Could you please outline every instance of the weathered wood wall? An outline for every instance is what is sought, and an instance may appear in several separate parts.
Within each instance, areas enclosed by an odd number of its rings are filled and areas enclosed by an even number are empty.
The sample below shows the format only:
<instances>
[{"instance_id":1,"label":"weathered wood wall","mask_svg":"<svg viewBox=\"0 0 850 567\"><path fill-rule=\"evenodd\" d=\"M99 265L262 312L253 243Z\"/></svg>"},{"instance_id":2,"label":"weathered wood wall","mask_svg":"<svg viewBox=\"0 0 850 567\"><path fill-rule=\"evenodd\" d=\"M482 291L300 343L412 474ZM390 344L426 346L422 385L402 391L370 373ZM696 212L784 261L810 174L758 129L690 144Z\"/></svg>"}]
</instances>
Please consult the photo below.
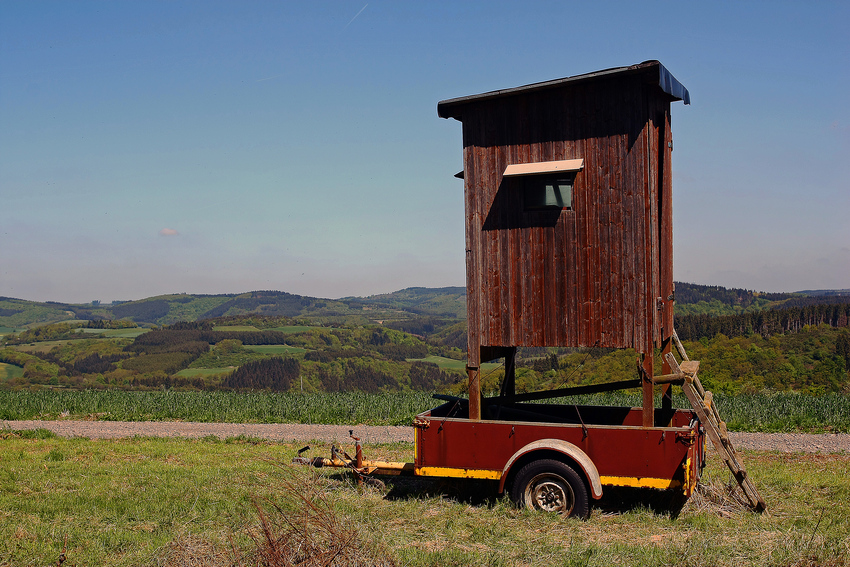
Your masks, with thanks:
<instances>
[{"instance_id":1,"label":"weathered wood wall","mask_svg":"<svg viewBox=\"0 0 850 567\"><path fill-rule=\"evenodd\" d=\"M672 330L672 302L666 303L672 292L672 227L670 153L670 97L639 74L603 79L486 100L465 106L462 111L465 179L468 312L471 365L476 365L474 346L576 346L631 347L646 353ZM508 164L584 158L584 167L575 178L572 210L523 211L519 179L501 177ZM660 311L657 298L665 300Z\"/></svg>"}]
</instances>

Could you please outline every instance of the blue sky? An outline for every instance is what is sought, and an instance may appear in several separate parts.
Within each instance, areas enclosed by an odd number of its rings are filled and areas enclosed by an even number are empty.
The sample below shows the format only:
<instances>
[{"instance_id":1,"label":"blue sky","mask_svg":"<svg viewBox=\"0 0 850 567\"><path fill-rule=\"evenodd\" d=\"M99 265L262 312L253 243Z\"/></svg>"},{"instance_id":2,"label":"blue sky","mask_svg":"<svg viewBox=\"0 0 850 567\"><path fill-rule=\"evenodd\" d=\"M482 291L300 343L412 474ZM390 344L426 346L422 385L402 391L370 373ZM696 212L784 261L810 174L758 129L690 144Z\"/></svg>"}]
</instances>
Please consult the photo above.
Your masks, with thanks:
<instances>
[{"instance_id":1,"label":"blue sky","mask_svg":"<svg viewBox=\"0 0 850 567\"><path fill-rule=\"evenodd\" d=\"M689 89L693 105L673 104L675 279L768 291L850 287L850 104L850 2L412 2L20 1L0 1L0 295L26 299L80 302L136 299L166 293L231 293L267 288L320 297L379 294L407 287L465 285L462 182L451 176L462 168L460 123L435 116L439 100L658 59Z\"/></svg>"}]
</instances>

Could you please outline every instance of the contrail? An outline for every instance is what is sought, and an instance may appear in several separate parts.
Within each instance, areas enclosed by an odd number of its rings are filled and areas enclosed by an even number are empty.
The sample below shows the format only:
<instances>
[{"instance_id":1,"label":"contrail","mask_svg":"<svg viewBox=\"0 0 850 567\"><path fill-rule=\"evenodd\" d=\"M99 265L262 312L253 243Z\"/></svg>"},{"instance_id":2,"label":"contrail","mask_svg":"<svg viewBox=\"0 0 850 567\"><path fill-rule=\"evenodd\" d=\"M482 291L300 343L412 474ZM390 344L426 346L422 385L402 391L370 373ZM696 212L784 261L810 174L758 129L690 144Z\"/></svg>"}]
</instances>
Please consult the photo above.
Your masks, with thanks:
<instances>
[{"instance_id":1,"label":"contrail","mask_svg":"<svg viewBox=\"0 0 850 567\"><path fill-rule=\"evenodd\" d=\"M348 23L344 28L345 29L365 10L368 5L368 3L363 6L363 7Z\"/></svg>"}]
</instances>

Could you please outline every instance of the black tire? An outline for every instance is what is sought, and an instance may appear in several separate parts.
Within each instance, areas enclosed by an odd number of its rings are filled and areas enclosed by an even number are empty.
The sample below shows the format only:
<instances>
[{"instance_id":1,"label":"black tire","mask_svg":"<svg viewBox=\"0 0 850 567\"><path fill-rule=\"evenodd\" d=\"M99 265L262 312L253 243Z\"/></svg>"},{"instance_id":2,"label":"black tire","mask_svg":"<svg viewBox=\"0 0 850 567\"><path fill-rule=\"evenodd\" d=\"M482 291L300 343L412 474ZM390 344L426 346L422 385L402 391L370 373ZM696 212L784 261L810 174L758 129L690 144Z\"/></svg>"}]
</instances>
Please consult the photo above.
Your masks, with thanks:
<instances>
[{"instance_id":1,"label":"black tire","mask_svg":"<svg viewBox=\"0 0 850 567\"><path fill-rule=\"evenodd\" d=\"M578 473L565 463L551 459L540 459L525 465L517 474L512 485L510 495L512 500L520 507L559 513L572 517L587 519L590 511L587 485Z\"/></svg>"}]
</instances>

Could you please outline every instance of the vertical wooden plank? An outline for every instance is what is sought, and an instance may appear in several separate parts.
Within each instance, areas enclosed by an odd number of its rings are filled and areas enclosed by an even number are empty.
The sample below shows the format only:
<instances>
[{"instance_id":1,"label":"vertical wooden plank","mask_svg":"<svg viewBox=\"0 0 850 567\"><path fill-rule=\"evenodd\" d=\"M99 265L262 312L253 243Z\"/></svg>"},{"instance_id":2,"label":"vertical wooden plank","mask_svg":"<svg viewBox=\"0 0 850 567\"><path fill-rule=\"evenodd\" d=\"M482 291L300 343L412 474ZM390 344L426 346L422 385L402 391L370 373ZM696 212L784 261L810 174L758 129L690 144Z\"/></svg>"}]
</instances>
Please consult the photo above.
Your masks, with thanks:
<instances>
[{"instance_id":1,"label":"vertical wooden plank","mask_svg":"<svg viewBox=\"0 0 850 567\"><path fill-rule=\"evenodd\" d=\"M632 346L633 313L626 300L630 273L627 268L628 254L626 246L627 232L627 214L622 175L622 170L624 163L623 134L611 134L609 144L608 179L607 183L610 188L614 202L616 233L612 244L616 253L612 266L613 271L617 273L612 280L615 297L614 301L618 322L617 330L619 338L619 347Z\"/></svg>"},{"instance_id":2,"label":"vertical wooden plank","mask_svg":"<svg viewBox=\"0 0 850 567\"><path fill-rule=\"evenodd\" d=\"M555 345L562 345L568 344L567 327L565 319L568 307L567 298L568 291L567 280L569 268L567 261L565 234L565 227L574 217L574 209L561 212L557 223L553 230L554 250L554 260L556 268L554 287L555 304L553 308L553 322L555 326ZM561 143L560 156L566 159L577 157L577 153L573 144ZM578 178L574 186L574 193L576 184L581 182Z\"/></svg>"},{"instance_id":3,"label":"vertical wooden plank","mask_svg":"<svg viewBox=\"0 0 850 567\"><path fill-rule=\"evenodd\" d=\"M478 232L475 221L478 215L476 210L475 187L477 176L476 166L477 162L471 140L472 136L469 132L471 127L470 122L464 123L464 175L466 222L465 244L467 292L467 364L476 368L479 364L478 357L480 318L480 287L478 279L477 255L476 251Z\"/></svg>"},{"instance_id":4,"label":"vertical wooden plank","mask_svg":"<svg viewBox=\"0 0 850 567\"><path fill-rule=\"evenodd\" d=\"M589 341L590 345L605 343L605 330L609 328L610 320L606 318L604 302L608 286L607 257L608 246L607 231L608 208L605 198L605 192L599 183L596 170L596 165L599 161L600 148L598 138L590 137L584 140L586 152L593 163L594 175L593 200L594 205L593 218L594 251L593 258L594 269L593 306L592 315L593 333ZM588 104L589 109L595 105Z\"/></svg>"},{"instance_id":5,"label":"vertical wooden plank","mask_svg":"<svg viewBox=\"0 0 850 567\"><path fill-rule=\"evenodd\" d=\"M464 151L464 177L466 218L467 302L468 348L467 360L468 390L470 405L470 419L480 419L480 355L482 316L482 294L481 235L480 188L484 157L480 149L481 131L482 124L478 117L478 113L470 112L469 118L463 123Z\"/></svg>"},{"instance_id":6,"label":"vertical wooden plank","mask_svg":"<svg viewBox=\"0 0 850 567\"><path fill-rule=\"evenodd\" d=\"M672 335L674 327L674 301L669 298L674 295L673 272L673 226L672 203L672 136L670 118L670 102L664 102L660 111L663 128L663 135L660 142L660 150L661 162L659 166L660 170L661 186L659 193L660 203L660 220L661 246L660 253L662 296L665 305L662 323L663 330L662 338L667 339Z\"/></svg>"},{"instance_id":7,"label":"vertical wooden plank","mask_svg":"<svg viewBox=\"0 0 850 567\"><path fill-rule=\"evenodd\" d=\"M658 137L660 132L655 105L656 98L651 93L655 92L655 88L645 87L647 102L645 109L645 122L647 126L647 159L648 175L647 194L649 213L649 236L648 264L651 275L651 287L648 306L652 326L649 338L653 348L661 346L660 335L660 316L658 300L661 296L659 258L660 260L659 205L659 156L658 152L659 144Z\"/></svg>"},{"instance_id":8,"label":"vertical wooden plank","mask_svg":"<svg viewBox=\"0 0 850 567\"><path fill-rule=\"evenodd\" d=\"M651 338L651 326L652 316L650 304L652 300L651 285L651 265L648 259L651 247L651 239L649 221L651 213L648 192L649 181L647 163L647 125L643 119L645 104L642 90L636 89L632 115L635 130L640 132L633 146L633 159L636 206L636 217L639 221L638 232L639 238L636 251L636 259L638 263L638 286L634 298L640 310L637 317L640 334L638 338L638 350L642 353L652 353Z\"/></svg>"},{"instance_id":9,"label":"vertical wooden plank","mask_svg":"<svg viewBox=\"0 0 850 567\"><path fill-rule=\"evenodd\" d=\"M590 301L594 267L592 263L592 212L595 205L593 201L595 189L591 172L589 185L585 187L580 201L577 205L576 212L577 285L576 289L577 299L576 324L577 346L587 346L592 334L590 330L592 317ZM590 109L585 108L586 100L592 98L595 88L590 87L589 92L578 92L571 98L569 112L571 123L577 125L573 131L579 150L585 158L587 150L586 138Z\"/></svg>"},{"instance_id":10,"label":"vertical wooden plank","mask_svg":"<svg viewBox=\"0 0 850 567\"><path fill-rule=\"evenodd\" d=\"M632 149L637 144L631 140L631 132L634 128L631 119L631 113L624 111L621 118L627 128L620 138L622 161L621 160L620 183L625 217L623 238L624 248L624 302L629 318L630 344L637 348L640 332L640 312L638 302L635 301L639 284L638 261L638 252L640 248L638 211L634 177L635 177L634 162L636 158ZM631 94L624 88L621 94L621 99L622 108L626 109Z\"/></svg>"},{"instance_id":11,"label":"vertical wooden plank","mask_svg":"<svg viewBox=\"0 0 850 567\"><path fill-rule=\"evenodd\" d=\"M623 303L623 209L622 194L615 174L620 168L621 159L620 152L619 137L610 132L606 132L606 137L601 142L603 149L601 156L600 188L605 191L610 212L609 217L608 246L610 250L608 271L608 304L611 320L610 334L612 346L622 347L628 344L626 325L627 312ZM616 101L609 94L600 105L599 111L607 124L613 123L612 110Z\"/></svg>"}]
</instances>

